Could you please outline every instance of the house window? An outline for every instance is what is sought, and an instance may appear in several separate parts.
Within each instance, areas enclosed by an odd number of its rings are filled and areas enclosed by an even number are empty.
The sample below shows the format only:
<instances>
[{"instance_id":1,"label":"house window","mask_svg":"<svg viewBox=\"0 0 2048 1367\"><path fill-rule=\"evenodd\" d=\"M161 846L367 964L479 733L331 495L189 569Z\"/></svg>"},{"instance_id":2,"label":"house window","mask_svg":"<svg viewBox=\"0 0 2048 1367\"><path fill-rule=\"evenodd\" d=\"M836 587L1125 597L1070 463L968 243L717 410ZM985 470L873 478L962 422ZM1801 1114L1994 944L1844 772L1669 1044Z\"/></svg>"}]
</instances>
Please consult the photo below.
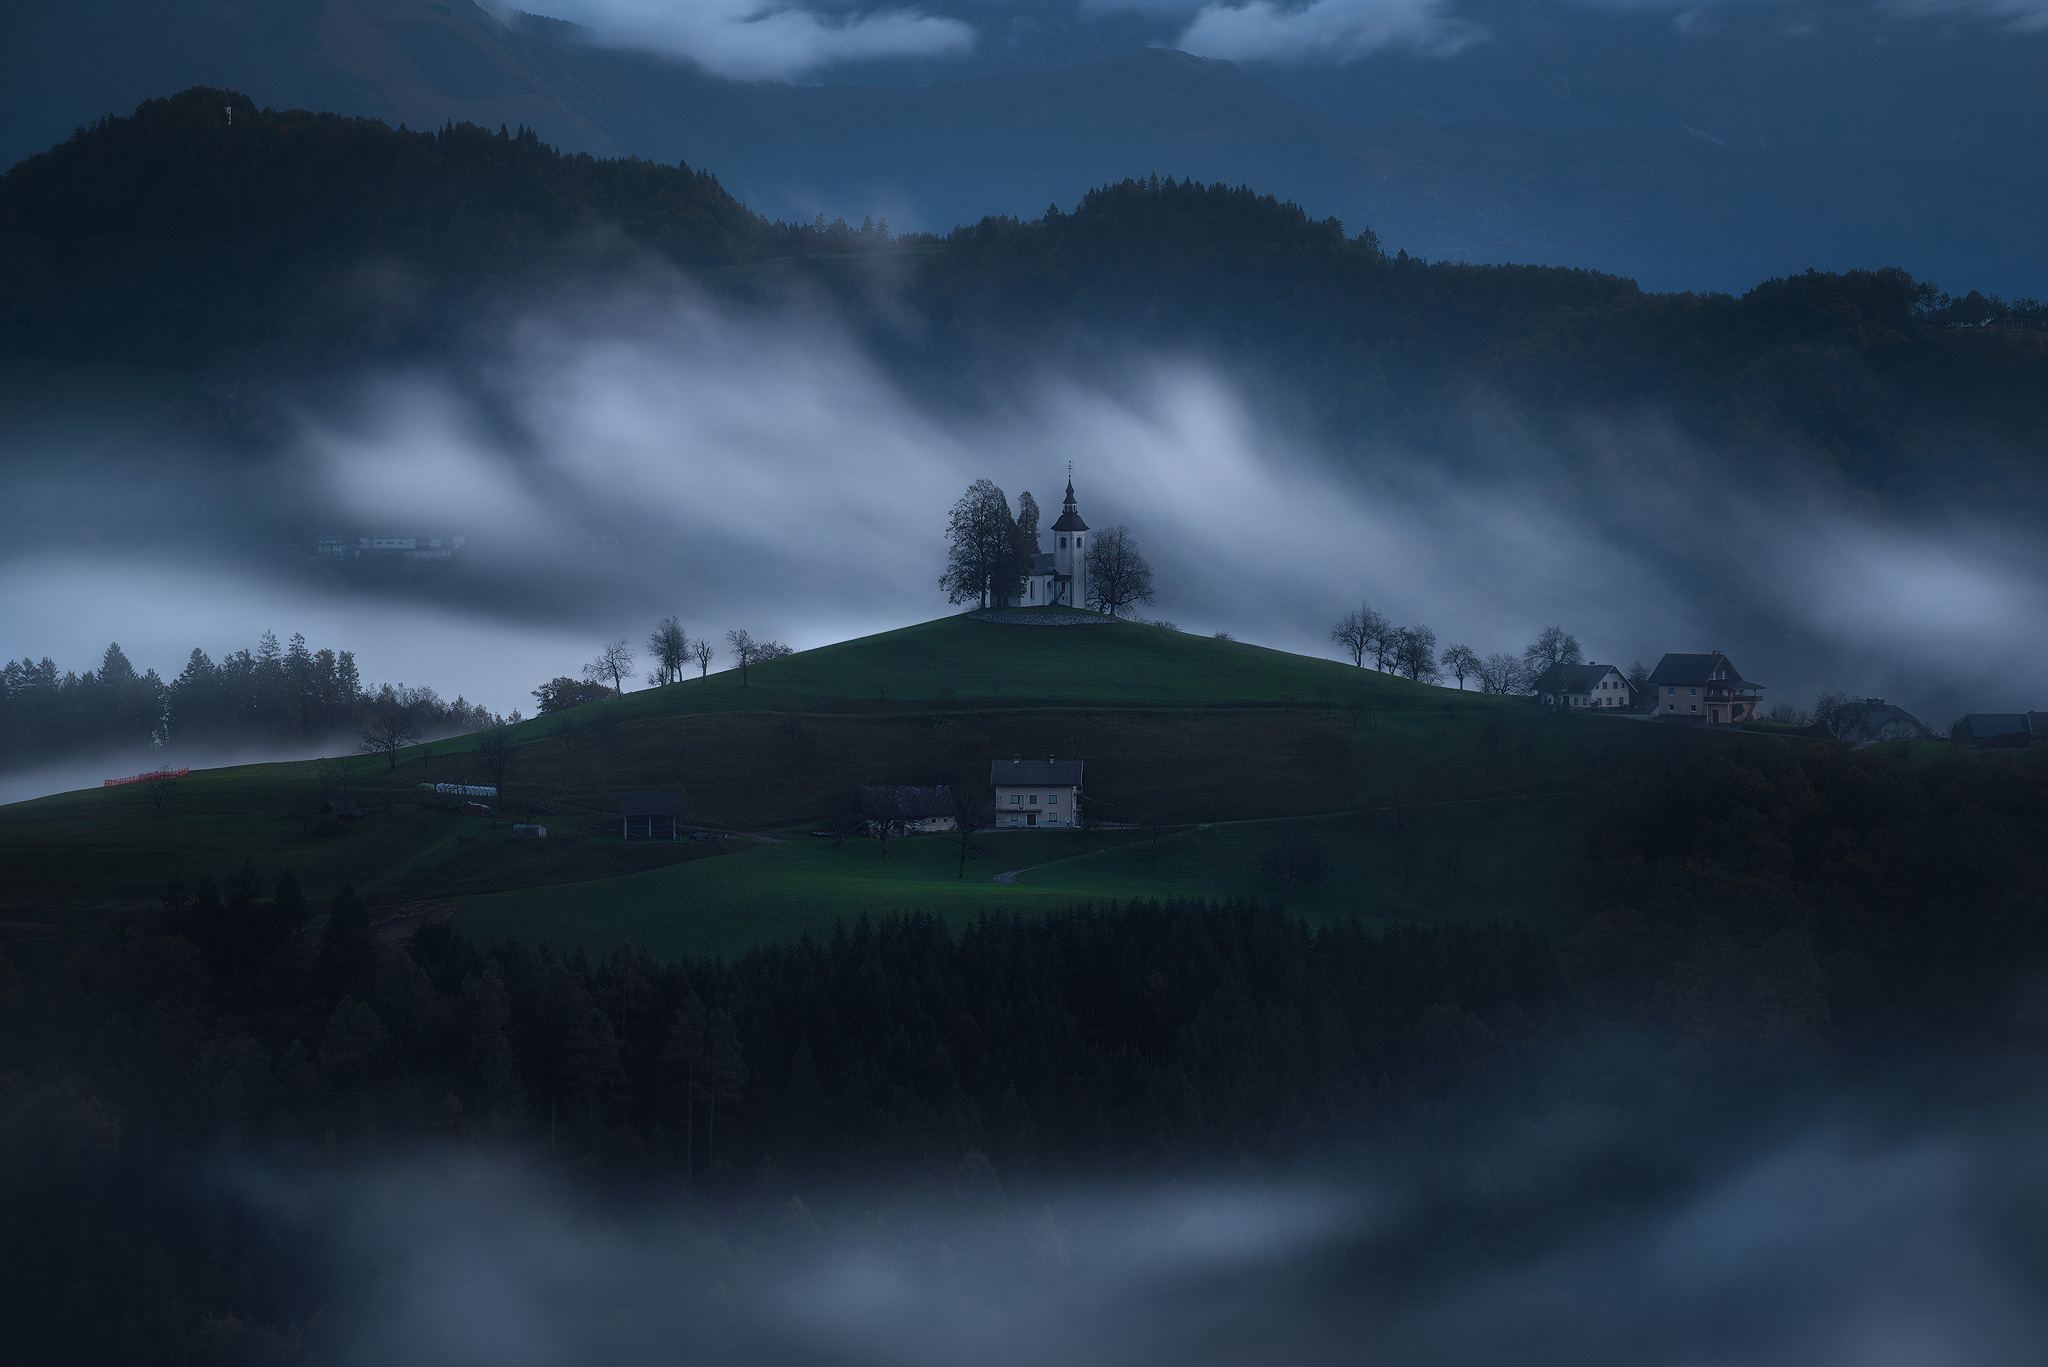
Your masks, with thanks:
<instances>
[{"instance_id":1,"label":"house window","mask_svg":"<svg viewBox=\"0 0 2048 1367\"><path fill-rule=\"evenodd\" d=\"M1067 538L1063 536L1059 538L1059 548L1066 548L1067 542Z\"/></svg>"},{"instance_id":2,"label":"house window","mask_svg":"<svg viewBox=\"0 0 2048 1367\"><path fill-rule=\"evenodd\" d=\"M1692 696L1697 696L1699 691L1697 688L1689 689L1689 694Z\"/></svg>"},{"instance_id":3,"label":"house window","mask_svg":"<svg viewBox=\"0 0 2048 1367\"><path fill-rule=\"evenodd\" d=\"M1039 796L1036 794L1032 794L1029 799L1030 805L1037 805L1039 801Z\"/></svg>"},{"instance_id":4,"label":"house window","mask_svg":"<svg viewBox=\"0 0 2048 1367\"><path fill-rule=\"evenodd\" d=\"M1048 805L1056 805L1058 801L1058 797L1057 793L1047 794L1047 801Z\"/></svg>"},{"instance_id":5,"label":"house window","mask_svg":"<svg viewBox=\"0 0 2048 1367\"><path fill-rule=\"evenodd\" d=\"M1689 705L1689 711L1693 712L1697 712L1697 705Z\"/></svg>"},{"instance_id":6,"label":"house window","mask_svg":"<svg viewBox=\"0 0 2048 1367\"><path fill-rule=\"evenodd\" d=\"M1012 799L1013 805L1023 805L1023 796L1020 794L1013 794Z\"/></svg>"}]
</instances>

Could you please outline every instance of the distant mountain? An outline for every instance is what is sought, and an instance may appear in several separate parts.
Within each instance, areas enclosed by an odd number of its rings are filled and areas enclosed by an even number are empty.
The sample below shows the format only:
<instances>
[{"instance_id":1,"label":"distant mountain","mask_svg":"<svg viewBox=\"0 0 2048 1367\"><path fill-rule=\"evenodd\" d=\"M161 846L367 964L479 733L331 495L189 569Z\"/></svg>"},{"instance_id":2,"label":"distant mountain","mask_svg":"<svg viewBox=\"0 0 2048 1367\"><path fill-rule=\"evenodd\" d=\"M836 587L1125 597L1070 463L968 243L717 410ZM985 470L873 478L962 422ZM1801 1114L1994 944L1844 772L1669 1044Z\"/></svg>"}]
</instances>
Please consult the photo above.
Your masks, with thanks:
<instances>
[{"instance_id":1,"label":"distant mountain","mask_svg":"<svg viewBox=\"0 0 2048 1367\"><path fill-rule=\"evenodd\" d=\"M708 166L739 197L769 217L879 214L897 226L943 230L992 212L1032 216L1105 180L1153 172L1252 185L1377 232L1386 243L1426 257L1584 265L1631 276L1654 288L1737 288L1786 271L1895 263L1950 287L2037 296L2048 278L2048 170L2036 155L2042 121L2005 114L2039 105L2019 76L2034 48L2009 42L1933 45L1918 87L1902 85L1913 66L1879 41L1906 28L1826 30L1806 49L1693 34L1677 45L1667 20L1594 22L1575 6L1495 16L1504 37L1451 60L1388 53L1336 71L1257 69L1150 48L1055 70L997 72L930 84L797 86L721 80L679 63L591 46L573 25L527 17L502 22L467 0L274 0L260 4L85 0L58 10L20 7L0 23L0 159L29 155L88 121L189 84L245 89L264 106L324 108L432 129L450 120L529 127L561 148ZM1953 120L1859 118L1858 110L1930 106L1957 110ZM1974 61L1992 78L1968 99L1948 97ZM1747 52L1784 78L1762 81L1738 59ZM1797 96L1800 59L1817 91ZM1853 88L1865 66L1875 88Z\"/></svg>"},{"instance_id":2,"label":"distant mountain","mask_svg":"<svg viewBox=\"0 0 2048 1367\"><path fill-rule=\"evenodd\" d=\"M335 115L258 109L246 95L199 87L98 124L0 177L0 350L19 361L226 370L287 381L381 359L466 346L549 291L613 286L653 256L734 297L803 295L867 336L905 383L932 395L1008 403L1003 387L1049 363L1079 366L1167 347L1261 382L1252 391L1298 396L1300 420L1365 463L1377 439L1443 450L1456 446L1475 392L1507 400L1547 423L1654 408L1717 444L1715 458L1766 477L1789 450L1814 454L1849 483L1873 492L1928 487L1962 460L2002 490L2048 455L2048 351L2040 331L1949 331L1931 293L1902 271L1800 274L1730 297L1647 293L1620 276L1567 268L1427 263L1252 190L1147 177L1093 189L1072 212L982 220L935 242L894 243L881 233L772 223L732 197L710 174L651 162L559 154L529 132L497 133L465 124L425 134Z\"/></svg>"}]
</instances>

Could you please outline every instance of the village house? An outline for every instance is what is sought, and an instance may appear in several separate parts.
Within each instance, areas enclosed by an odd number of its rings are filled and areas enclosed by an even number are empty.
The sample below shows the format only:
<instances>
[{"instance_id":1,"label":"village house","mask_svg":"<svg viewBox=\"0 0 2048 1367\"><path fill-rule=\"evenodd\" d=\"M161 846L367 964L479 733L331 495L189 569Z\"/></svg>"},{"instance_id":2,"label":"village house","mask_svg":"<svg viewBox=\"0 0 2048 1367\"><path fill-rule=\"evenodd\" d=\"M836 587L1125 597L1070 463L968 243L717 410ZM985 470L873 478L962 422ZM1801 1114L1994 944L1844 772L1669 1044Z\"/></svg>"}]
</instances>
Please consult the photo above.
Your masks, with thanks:
<instances>
[{"instance_id":1,"label":"village house","mask_svg":"<svg viewBox=\"0 0 2048 1367\"><path fill-rule=\"evenodd\" d=\"M1061 761L1050 757L1042 761L1017 759L991 762L991 783L995 792L995 824L997 828L1050 827L1071 828L1078 826L1083 777L1083 761L1074 760Z\"/></svg>"},{"instance_id":2,"label":"village house","mask_svg":"<svg viewBox=\"0 0 2048 1367\"><path fill-rule=\"evenodd\" d=\"M1626 678L1613 665L1588 664L1556 664L1545 670L1533 684L1538 701L1547 706L1575 709L1627 709L1633 702L1633 692Z\"/></svg>"},{"instance_id":3,"label":"village house","mask_svg":"<svg viewBox=\"0 0 2048 1367\"><path fill-rule=\"evenodd\" d=\"M623 794L619 799L619 815L623 840L640 839L679 839L679 822L681 810L680 793Z\"/></svg>"},{"instance_id":4,"label":"village house","mask_svg":"<svg viewBox=\"0 0 2048 1367\"><path fill-rule=\"evenodd\" d=\"M938 833L956 830L957 824L952 789L946 785L927 786L861 786L859 793L865 833L871 836L899 836L922 833Z\"/></svg>"},{"instance_id":5,"label":"village house","mask_svg":"<svg viewBox=\"0 0 2048 1367\"><path fill-rule=\"evenodd\" d=\"M1046 534L1052 549L1033 552L1015 595L1007 602L1010 607L1056 606L1083 607L1087 606L1085 537L1088 527L1078 513L1074 491L1070 478L1065 490L1063 511Z\"/></svg>"},{"instance_id":6,"label":"village house","mask_svg":"<svg viewBox=\"0 0 2048 1367\"><path fill-rule=\"evenodd\" d=\"M1742 679L1739 670L1720 651L1700 654L1666 653L1647 680L1657 718L1713 725L1755 720L1760 716L1762 685Z\"/></svg>"},{"instance_id":7,"label":"village house","mask_svg":"<svg viewBox=\"0 0 2048 1367\"><path fill-rule=\"evenodd\" d=\"M1904 709L1876 698L1867 698L1847 705L1837 720L1836 734L1838 739L1859 745L1899 739L1935 740L1934 733Z\"/></svg>"},{"instance_id":8,"label":"village house","mask_svg":"<svg viewBox=\"0 0 2048 1367\"><path fill-rule=\"evenodd\" d=\"M1952 739L1960 742L2014 746L2028 744L2032 737L2048 734L2048 713L2030 712L2011 714L1967 714L1954 724Z\"/></svg>"}]
</instances>

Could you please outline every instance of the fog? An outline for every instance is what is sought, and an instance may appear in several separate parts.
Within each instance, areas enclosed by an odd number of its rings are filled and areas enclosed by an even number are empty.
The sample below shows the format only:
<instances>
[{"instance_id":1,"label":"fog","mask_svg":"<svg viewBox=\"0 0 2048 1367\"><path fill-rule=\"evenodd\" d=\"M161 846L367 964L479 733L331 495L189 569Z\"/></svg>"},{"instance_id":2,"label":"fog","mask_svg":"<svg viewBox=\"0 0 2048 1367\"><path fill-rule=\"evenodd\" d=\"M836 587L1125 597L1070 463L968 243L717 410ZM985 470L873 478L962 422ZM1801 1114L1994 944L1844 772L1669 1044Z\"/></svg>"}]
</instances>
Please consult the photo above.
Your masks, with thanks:
<instances>
[{"instance_id":1,"label":"fog","mask_svg":"<svg viewBox=\"0 0 2048 1367\"><path fill-rule=\"evenodd\" d=\"M670 1195L625 1203L513 1160L450 1148L388 1162L309 1169L295 1162L240 1166L215 1179L310 1250L347 1329L337 1346L340 1362L509 1364L644 1361L919 1364L1383 1362L1465 1364L1998 1364L2034 1361L2042 1329L2039 1238L2028 1231L2043 1194L2031 1102L1923 1106L1926 1099L1823 1096L1777 1110L1741 1088L1709 1083L1682 1105L1645 1076L1622 1108L1589 1093L1498 1113L1441 1117L1337 1159L1275 1166L1271 1175L1002 1185L972 1153L952 1173L918 1184L811 1190L768 1174L716 1202Z\"/></svg>"},{"instance_id":2,"label":"fog","mask_svg":"<svg viewBox=\"0 0 2048 1367\"><path fill-rule=\"evenodd\" d=\"M717 74L743 80L792 79L825 67L882 58L954 55L973 48L973 27L956 19L931 16L914 8L879 8L847 13L751 0L558 0L546 8L551 15L587 26L595 41L608 45L640 48L689 60Z\"/></svg>"},{"instance_id":3,"label":"fog","mask_svg":"<svg viewBox=\"0 0 2048 1367\"><path fill-rule=\"evenodd\" d=\"M1127 523L1158 570L1159 600L1144 612L1193 631L1330 656L1329 625L1360 601L1480 651L1517 650L1552 622L1569 628L1597 662L1655 661L1663 651L1724 650L1775 699L1803 705L1823 688L1891 698L1939 728L1962 711L2032 707L2048 644L2015 624L2042 620L2048 584L2023 496L2006 522L1921 500L1890 513L1788 457L1766 480L1725 470L1715 451L1653 413L1545 424L1569 434L1570 451L1552 449L1520 416L1477 394L1459 451L1329 450L1276 416L1298 408L1285 392L1250 392L1199 357L1164 349L1081 371L1054 365L1008 378L1003 396L943 405L912 394L824 310L798 301L742 310L658 277L547 308L442 360L279 400L284 436L263 459L185 466L191 514L171 533L139 524L128 479L19 473L76 467L17 433L0 493L34 507L37 525L123 526L94 545L22 538L0 553L0 653L87 670L117 640L137 667L173 677L194 645L216 656L251 645L264 629L355 652L364 681L421 684L509 713L545 678L576 671L607 638L642 640L664 614L715 640L732 627L806 648L955 612L938 589L947 508L975 477L1035 496L1050 522L1071 462L1081 513L1096 528ZM446 574L384 579L322 573L305 556L315 532L467 535L466 560ZM297 528L289 554L248 552L260 529Z\"/></svg>"}]
</instances>

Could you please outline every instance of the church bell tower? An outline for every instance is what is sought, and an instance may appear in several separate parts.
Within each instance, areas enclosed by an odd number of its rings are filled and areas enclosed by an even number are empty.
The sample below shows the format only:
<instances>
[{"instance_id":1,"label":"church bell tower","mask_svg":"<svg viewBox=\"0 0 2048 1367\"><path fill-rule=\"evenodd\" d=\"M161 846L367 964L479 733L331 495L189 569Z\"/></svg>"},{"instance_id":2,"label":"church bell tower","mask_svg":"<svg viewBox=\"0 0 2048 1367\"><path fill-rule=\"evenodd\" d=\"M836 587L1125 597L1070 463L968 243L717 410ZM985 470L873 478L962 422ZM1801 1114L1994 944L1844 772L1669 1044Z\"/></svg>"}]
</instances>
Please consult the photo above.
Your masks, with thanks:
<instances>
[{"instance_id":1,"label":"church bell tower","mask_svg":"<svg viewBox=\"0 0 2048 1367\"><path fill-rule=\"evenodd\" d=\"M1085 534L1089 528L1078 514L1071 476L1066 487L1062 514L1051 528L1056 582L1064 592L1066 605L1082 609L1087 606Z\"/></svg>"}]
</instances>

